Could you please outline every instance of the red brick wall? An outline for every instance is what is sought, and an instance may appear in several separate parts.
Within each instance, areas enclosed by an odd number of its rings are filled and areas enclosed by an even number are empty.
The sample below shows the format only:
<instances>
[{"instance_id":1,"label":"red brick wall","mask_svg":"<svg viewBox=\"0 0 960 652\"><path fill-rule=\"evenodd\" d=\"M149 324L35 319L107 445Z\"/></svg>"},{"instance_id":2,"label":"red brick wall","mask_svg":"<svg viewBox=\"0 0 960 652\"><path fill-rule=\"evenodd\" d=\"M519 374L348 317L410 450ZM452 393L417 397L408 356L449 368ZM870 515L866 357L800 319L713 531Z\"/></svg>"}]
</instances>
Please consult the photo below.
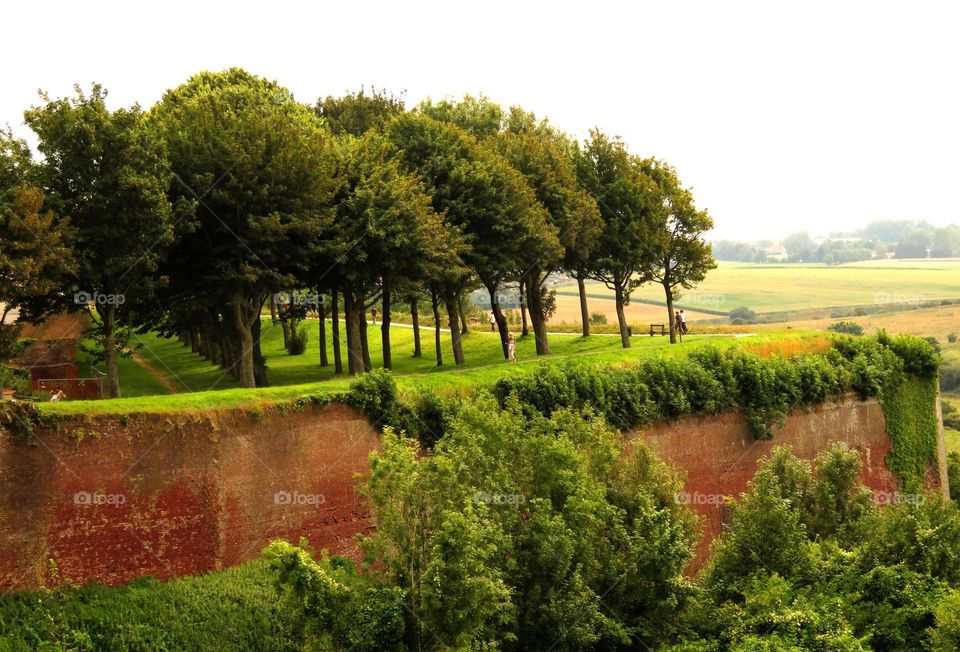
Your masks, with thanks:
<instances>
[{"instance_id":1,"label":"red brick wall","mask_svg":"<svg viewBox=\"0 0 960 652\"><path fill-rule=\"evenodd\" d=\"M190 415L130 415L125 426L119 416L78 417L61 423L54 429L39 430L28 441L5 432L0 435L0 588L23 589L57 583L48 572L48 560L53 558L62 579L77 583L96 581L113 584L148 575L165 578L217 569L254 558L271 538L280 537L294 541L305 535L316 549L353 554L353 535L370 527L354 490L356 474L366 472L368 454L378 446L377 433L363 417L346 406L332 406L282 414L275 409Z\"/></svg>"},{"instance_id":2,"label":"red brick wall","mask_svg":"<svg viewBox=\"0 0 960 652\"><path fill-rule=\"evenodd\" d=\"M361 415L343 405L283 413L271 408L256 412L239 410L198 415L130 414L125 425L119 416L76 417L25 440L0 432L0 589L24 589L57 583L48 573L48 560L54 559L62 580L113 584L146 575L164 578L213 570L254 558L272 537L296 541L306 535L315 549L354 555L353 535L371 528L355 492L355 474L368 471L368 454L378 446L377 433ZM723 522L722 495L735 497L745 490L761 459L776 445L789 445L798 456L812 460L830 441L843 440L863 453L863 481L868 487L892 497L898 484L883 462L890 447L882 410L877 402L850 400L795 411L771 441L754 441L742 413L733 412L706 419L686 418L648 428L642 435L662 457L687 473L686 499L704 518L704 538L692 568L700 566ZM932 468L931 482L943 484Z\"/></svg>"},{"instance_id":3,"label":"red brick wall","mask_svg":"<svg viewBox=\"0 0 960 652\"><path fill-rule=\"evenodd\" d=\"M686 486L677 499L687 503L703 517L703 537L692 567L697 568L705 561L711 542L721 530L724 516L722 496L739 497L758 468L758 462L778 446L788 446L798 457L812 461L830 442L843 441L861 452L862 468L861 481L874 492L877 502L897 500L898 482L886 466L885 459L891 447L881 406L876 400L861 401L851 398L837 403L827 403L808 409L797 409L787 419L783 428L775 428L773 440L755 441L742 412L732 412L708 418L686 417L670 423L660 423L638 434L650 445L660 458L675 465L687 475ZM939 474L932 470L931 487L941 491Z\"/></svg>"}]
</instances>

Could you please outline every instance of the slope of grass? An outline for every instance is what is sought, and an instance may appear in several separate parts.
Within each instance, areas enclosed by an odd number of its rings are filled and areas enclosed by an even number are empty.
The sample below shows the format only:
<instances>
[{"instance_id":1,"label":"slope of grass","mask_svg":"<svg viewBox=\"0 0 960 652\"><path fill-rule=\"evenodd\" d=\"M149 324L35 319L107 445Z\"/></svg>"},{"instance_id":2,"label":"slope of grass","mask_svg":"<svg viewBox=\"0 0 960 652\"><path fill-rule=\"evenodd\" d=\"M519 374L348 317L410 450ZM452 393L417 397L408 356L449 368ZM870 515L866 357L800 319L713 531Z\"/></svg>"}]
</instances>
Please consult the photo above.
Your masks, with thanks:
<instances>
[{"instance_id":1,"label":"slope of grass","mask_svg":"<svg viewBox=\"0 0 960 652\"><path fill-rule=\"evenodd\" d=\"M536 365L564 358L579 357L592 362L619 365L632 363L644 356L682 356L692 348L708 345L724 347L739 342L763 356L779 352L790 354L806 350L822 350L824 339L821 333L803 334L778 333L744 339L729 337L687 338L682 345L670 346L665 338L636 337L630 350L621 349L618 338L596 336L585 340L577 336L567 336L565 346L554 347L554 355L538 358L534 355L532 338L520 342L518 348L530 355L519 354L519 363L510 364L503 361L496 335L473 333L469 337L477 348L474 363L458 367L448 364L441 368L434 367L432 358L400 361L399 354L395 357L395 372L400 389L426 389L439 392L458 392L481 386L488 386L504 375L528 372ZM271 378L294 378L303 373L300 367L306 366L311 377L321 376L320 380L252 389L235 388L97 401L69 401L61 403L44 403L39 408L49 414L156 412L225 408L291 399L319 393L340 391L348 388L353 379L347 375L335 376L331 369L320 369L312 362L289 362L285 365L271 366ZM299 361L310 359L303 356L287 356ZM558 344L563 342L562 337L556 337ZM273 374L278 366L281 373Z\"/></svg>"}]
</instances>

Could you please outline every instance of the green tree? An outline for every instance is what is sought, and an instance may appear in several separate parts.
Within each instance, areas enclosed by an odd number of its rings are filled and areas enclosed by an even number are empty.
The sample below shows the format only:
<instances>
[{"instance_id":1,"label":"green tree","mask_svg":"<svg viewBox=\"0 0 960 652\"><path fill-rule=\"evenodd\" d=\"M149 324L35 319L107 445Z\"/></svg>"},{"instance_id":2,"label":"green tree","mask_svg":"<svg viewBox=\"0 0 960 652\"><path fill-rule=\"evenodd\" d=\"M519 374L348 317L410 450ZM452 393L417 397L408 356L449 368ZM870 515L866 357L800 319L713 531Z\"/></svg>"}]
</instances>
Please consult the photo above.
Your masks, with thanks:
<instances>
[{"instance_id":1,"label":"green tree","mask_svg":"<svg viewBox=\"0 0 960 652\"><path fill-rule=\"evenodd\" d=\"M317 102L315 111L324 121L330 130L336 135L349 134L359 137L371 129L383 131L394 117L404 112L404 104L402 95L396 96L383 90L372 87L369 93L362 87L358 92L346 94L340 97L329 96Z\"/></svg>"},{"instance_id":2,"label":"green tree","mask_svg":"<svg viewBox=\"0 0 960 652\"><path fill-rule=\"evenodd\" d=\"M640 275L650 269L658 259L662 235L658 227L656 199L658 192L654 181L644 173L641 161L630 154L619 139L609 137L598 131L591 131L590 138L578 154L578 175L581 183L596 200L603 223L603 229L590 265L590 276L601 281L614 291L622 344L624 348L629 348L630 344L624 306L629 302L630 294L643 280Z\"/></svg>"},{"instance_id":3,"label":"green tree","mask_svg":"<svg viewBox=\"0 0 960 652\"><path fill-rule=\"evenodd\" d=\"M21 321L31 320L36 321L58 305L55 295L76 267L70 244L71 230L67 221L57 218L46 206L42 190L31 183L36 181L36 171L26 141L15 138L9 130L0 130L0 306L0 330L8 331L17 327L6 321L11 312L17 309ZM15 339L11 335L2 337L3 341Z\"/></svg>"},{"instance_id":4,"label":"green tree","mask_svg":"<svg viewBox=\"0 0 960 652\"><path fill-rule=\"evenodd\" d=\"M620 435L595 416L559 410L549 418L525 419L516 403L501 411L489 396L463 404L430 457L423 457L409 440L388 432L383 451L372 456L372 474L365 491L373 511L377 529L363 545L368 569L382 569L385 580L408 591L413 647L431 632L440 637L431 644L440 647L495 640L508 649L599 648L641 643L652 648L666 637L671 619L684 607L692 589L681 573L690 557L696 524L690 512L674 503L674 494L682 484L641 445L625 453Z\"/></svg>"},{"instance_id":5,"label":"green tree","mask_svg":"<svg viewBox=\"0 0 960 652\"><path fill-rule=\"evenodd\" d=\"M275 83L236 68L217 73L202 72L166 94L152 112L152 121L167 143L176 180L171 187L171 200L194 204L176 244L169 271L173 291L171 302L198 301L207 308L211 330L226 330L228 337L221 346L225 367L234 370L242 387L267 384L265 362L260 350L260 312L266 299L282 288L306 286L296 280L307 278L316 240L331 218L330 201L335 187L329 145L331 137L313 111L293 100L288 91Z\"/></svg>"},{"instance_id":6,"label":"green tree","mask_svg":"<svg viewBox=\"0 0 960 652\"><path fill-rule=\"evenodd\" d=\"M502 157L453 124L440 122L425 115L404 114L394 122L388 132L389 138L401 152L404 163L422 178L432 196L434 210L444 215L449 226L463 235L467 245L462 258L487 289L499 329L504 356L507 356L508 326L500 306L499 294L503 283L518 269L526 269L536 262L555 254L559 247L556 230L548 221L547 215L524 178ZM470 277L464 274L444 281L444 297L448 312L456 362L461 363L463 359L459 336L457 299Z\"/></svg>"},{"instance_id":7,"label":"green tree","mask_svg":"<svg viewBox=\"0 0 960 652\"><path fill-rule=\"evenodd\" d=\"M816 246L813 240L807 231L800 231L792 234L783 240L783 245L791 262L810 262L816 255Z\"/></svg>"},{"instance_id":8,"label":"green tree","mask_svg":"<svg viewBox=\"0 0 960 652\"><path fill-rule=\"evenodd\" d=\"M960 227L955 225L951 225L944 228L938 229L934 232L932 247L930 251L930 256L936 258L948 258L960 255Z\"/></svg>"},{"instance_id":9,"label":"green tree","mask_svg":"<svg viewBox=\"0 0 960 652\"><path fill-rule=\"evenodd\" d=\"M381 135L369 130L363 137L343 136L338 146L337 177L341 182L335 197L336 219L318 243L335 260L336 276L342 280L342 289L345 299L350 373L362 372L365 367L361 336L361 310L370 296L378 292L383 306L382 338L384 368L391 368L390 315L393 289L408 281L419 281L435 277L441 271L451 271L463 266L459 259L459 244L439 214L433 211L431 199L418 179L403 171L390 143Z\"/></svg>"},{"instance_id":10,"label":"green tree","mask_svg":"<svg viewBox=\"0 0 960 652\"><path fill-rule=\"evenodd\" d=\"M716 267L710 244L703 239L703 235L713 227L713 222L706 211L695 208L691 191L681 186L678 176L673 168L655 159L648 159L642 162L643 172L653 180L658 191L656 214L660 233L654 240L657 244L656 263L642 274L642 279L657 282L664 288L671 343L676 343L676 326L674 316L674 300L680 296L679 290L692 288L706 277L707 272Z\"/></svg>"},{"instance_id":11,"label":"green tree","mask_svg":"<svg viewBox=\"0 0 960 652\"><path fill-rule=\"evenodd\" d=\"M902 238L897 244L895 254L895 258L926 258L931 244L931 240L930 236L927 232L917 229L910 232Z\"/></svg>"},{"instance_id":12,"label":"green tree","mask_svg":"<svg viewBox=\"0 0 960 652\"><path fill-rule=\"evenodd\" d=\"M155 273L163 253L172 240L171 205L166 195L172 177L161 142L152 134L139 107L110 111L106 105L106 90L95 84L87 96L76 86L76 97L52 100L43 94L44 105L25 112L26 121L39 138L39 151L45 155L41 173L55 211L67 217L76 231L74 247L77 264L77 306L86 309L89 301L99 315L107 372L108 392L111 397L120 397L115 335L119 322L139 304L151 304L158 281Z\"/></svg>"},{"instance_id":13,"label":"green tree","mask_svg":"<svg viewBox=\"0 0 960 652\"><path fill-rule=\"evenodd\" d=\"M549 298L546 283L547 277L562 265L570 269L583 269L603 228L595 199L580 186L567 140L545 121L537 121L534 115L513 107L506 121L507 129L497 134L491 141L498 152L526 177L539 202L546 210L549 222L556 230L559 238L560 249L547 250L526 269L518 270L518 276L526 292L526 299L536 340L537 355L549 353L546 324ZM581 291L581 312L586 309L585 296ZM585 334L589 334L589 317L585 322Z\"/></svg>"}]
</instances>

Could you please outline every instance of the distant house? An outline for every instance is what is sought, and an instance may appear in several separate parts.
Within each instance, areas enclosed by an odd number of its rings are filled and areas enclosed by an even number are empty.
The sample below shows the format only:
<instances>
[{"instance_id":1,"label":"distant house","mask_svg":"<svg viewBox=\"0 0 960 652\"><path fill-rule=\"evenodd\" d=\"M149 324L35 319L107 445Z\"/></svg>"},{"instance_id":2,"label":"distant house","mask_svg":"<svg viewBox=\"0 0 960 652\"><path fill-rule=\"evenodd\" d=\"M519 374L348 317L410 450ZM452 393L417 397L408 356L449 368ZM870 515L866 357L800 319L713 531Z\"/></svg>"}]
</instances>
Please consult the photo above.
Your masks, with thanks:
<instances>
[{"instance_id":1,"label":"distant house","mask_svg":"<svg viewBox=\"0 0 960 652\"><path fill-rule=\"evenodd\" d=\"M780 262L784 261L789 257L785 248L780 242L776 242L762 250L762 251L768 261Z\"/></svg>"}]
</instances>

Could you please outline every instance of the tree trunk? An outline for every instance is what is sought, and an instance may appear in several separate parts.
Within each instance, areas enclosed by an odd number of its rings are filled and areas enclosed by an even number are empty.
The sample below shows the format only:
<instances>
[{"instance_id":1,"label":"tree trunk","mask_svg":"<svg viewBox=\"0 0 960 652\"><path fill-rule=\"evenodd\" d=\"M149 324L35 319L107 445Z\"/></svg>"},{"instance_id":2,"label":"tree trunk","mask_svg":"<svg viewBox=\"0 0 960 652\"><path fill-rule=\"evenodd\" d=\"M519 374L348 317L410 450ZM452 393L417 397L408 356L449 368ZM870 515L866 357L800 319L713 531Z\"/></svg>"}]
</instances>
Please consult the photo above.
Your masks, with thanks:
<instances>
[{"instance_id":1,"label":"tree trunk","mask_svg":"<svg viewBox=\"0 0 960 652\"><path fill-rule=\"evenodd\" d=\"M673 306L674 300L672 289L669 285L664 284L665 295L668 315L668 322L670 330L670 343L673 344L677 341L676 325Z\"/></svg>"},{"instance_id":2,"label":"tree trunk","mask_svg":"<svg viewBox=\"0 0 960 652\"><path fill-rule=\"evenodd\" d=\"M282 329L284 349L289 351L290 335L290 329L288 323L285 321L280 321L281 329ZM277 323L276 295L272 295L270 299L271 319L273 323Z\"/></svg>"},{"instance_id":3,"label":"tree trunk","mask_svg":"<svg viewBox=\"0 0 960 652\"><path fill-rule=\"evenodd\" d=\"M192 326L191 349L192 353L200 353L202 345L201 340L201 334L199 326Z\"/></svg>"},{"instance_id":4,"label":"tree trunk","mask_svg":"<svg viewBox=\"0 0 960 652\"><path fill-rule=\"evenodd\" d=\"M391 299L390 288L388 280L384 277L382 285L382 307L381 334L383 365L384 369L392 369L392 360L390 335L391 313Z\"/></svg>"},{"instance_id":5,"label":"tree trunk","mask_svg":"<svg viewBox=\"0 0 960 652\"><path fill-rule=\"evenodd\" d=\"M460 322L461 330L461 334L469 334L469 329L465 312L464 305L466 298L461 294L458 298L458 311Z\"/></svg>"},{"instance_id":6,"label":"tree trunk","mask_svg":"<svg viewBox=\"0 0 960 652\"><path fill-rule=\"evenodd\" d=\"M360 318L357 303L354 298L352 290L345 289L343 293L344 297L345 317L349 374L354 375L364 372L363 357L361 349Z\"/></svg>"},{"instance_id":7,"label":"tree trunk","mask_svg":"<svg viewBox=\"0 0 960 652\"><path fill-rule=\"evenodd\" d=\"M509 359L508 344L508 327L506 319L501 309L497 292L498 285L486 285L491 301L491 309L494 314L500 337L504 359Z\"/></svg>"},{"instance_id":8,"label":"tree trunk","mask_svg":"<svg viewBox=\"0 0 960 652\"><path fill-rule=\"evenodd\" d=\"M615 289L615 297L616 309L622 344L623 349L631 347L626 319L624 311L624 305L625 301L622 284L617 283Z\"/></svg>"},{"instance_id":9,"label":"tree trunk","mask_svg":"<svg viewBox=\"0 0 960 652\"><path fill-rule=\"evenodd\" d=\"M439 303L437 291L431 287L431 303L434 320L436 358L437 366L443 366L442 347L440 325Z\"/></svg>"},{"instance_id":10,"label":"tree trunk","mask_svg":"<svg viewBox=\"0 0 960 652\"><path fill-rule=\"evenodd\" d=\"M464 363L461 334L459 327L458 320L457 299L456 294L449 286L445 291L445 300L448 316L451 339L455 362L456 366Z\"/></svg>"},{"instance_id":11,"label":"tree trunk","mask_svg":"<svg viewBox=\"0 0 960 652\"><path fill-rule=\"evenodd\" d=\"M239 379L240 387L251 388L256 386L253 355L254 344L250 326L247 322L243 307L243 298L235 297L234 303L230 304L233 325L237 338L237 347Z\"/></svg>"},{"instance_id":12,"label":"tree trunk","mask_svg":"<svg viewBox=\"0 0 960 652\"><path fill-rule=\"evenodd\" d=\"M582 274L578 274L577 277L582 325L582 335L587 338L590 334L590 318L588 310L587 299L584 280Z\"/></svg>"},{"instance_id":13,"label":"tree trunk","mask_svg":"<svg viewBox=\"0 0 960 652\"><path fill-rule=\"evenodd\" d=\"M253 344L253 356L255 383L257 387L265 387L269 385L267 376L266 361L261 350L261 338L262 322L258 315L251 327L251 333Z\"/></svg>"},{"instance_id":14,"label":"tree trunk","mask_svg":"<svg viewBox=\"0 0 960 652\"><path fill-rule=\"evenodd\" d=\"M104 348L107 376L107 393L110 398L121 398L121 393L118 372L115 333L115 316L116 306L110 303L101 314L104 337Z\"/></svg>"},{"instance_id":15,"label":"tree trunk","mask_svg":"<svg viewBox=\"0 0 960 652\"><path fill-rule=\"evenodd\" d=\"M412 297L410 300L410 305L414 342L414 350L413 357L417 358L422 356L419 322L418 305L418 301L417 297Z\"/></svg>"},{"instance_id":16,"label":"tree trunk","mask_svg":"<svg viewBox=\"0 0 960 652\"><path fill-rule=\"evenodd\" d=\"M343 369L341 353L341 343L339 323L339 299L337 290L334 287L331 291L331 323L332 339L334 358L335 374L343 374Z\"/></svg>"},{"instance_id":17,"label":"tree trunk","mask_svg":"<svg viewBox=\"0 0 960 652\"><path fill-rule=\"evenodd\" d=\"M523 280L520 280L518 284L519 297L522 327L522 336L527 336L529 332L527 314L527 310L528 302L526 297L527 285Z\"/></svg>"},{"instance_id":18,"label":"tree trunk","mask_svg":"<svg viewBox=\"0 0 960 652\"><path fill-rule=\"evenodd\" d=\"M368 338L368 331L366 317L366 310L361 299L358 303L358 320L360 339L360 345L363 367L363 371L367 372L372 370L372 364L369 351Z\"/></svg>"},{"instance_id":19,"label":"tree trunk","mask_svg":"<svg viewBox=\"0 0 960 652\"><path fill-rule=\"evenodd\" d=\"M550 354L546 325L542 303L542 290L539 270L534 270L530 278L525 285L528 292L528 304L536 342L536 351L537 355L546 355Z\"/></svg>"},{"instance_id":20,"label":"tree trunk","mask_svg":"<svg viewBox=\"0 0 960 652\"><path fill-rule=\"evenodd\" d=\"M319 328L318 331L320 358L320 366L323 367L329 366L327 347L325 323L326 319L326 307L318 287L317 291L318 301L317 307L318 311Z\"/></svg>"}]
</instances>

